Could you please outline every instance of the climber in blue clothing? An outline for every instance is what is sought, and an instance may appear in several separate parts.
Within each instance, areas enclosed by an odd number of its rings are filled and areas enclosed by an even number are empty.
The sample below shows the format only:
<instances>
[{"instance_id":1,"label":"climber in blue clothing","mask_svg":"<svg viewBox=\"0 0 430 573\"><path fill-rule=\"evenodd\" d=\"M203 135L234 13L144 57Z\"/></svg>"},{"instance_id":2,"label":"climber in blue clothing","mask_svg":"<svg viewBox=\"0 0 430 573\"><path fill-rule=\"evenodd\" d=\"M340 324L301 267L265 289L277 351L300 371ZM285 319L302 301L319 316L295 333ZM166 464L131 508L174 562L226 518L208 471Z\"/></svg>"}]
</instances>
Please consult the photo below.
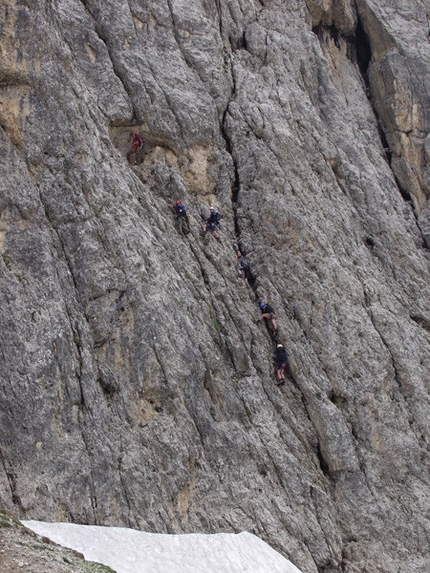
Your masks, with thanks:
<instances>
[{"instance_id":1,"label":"climber in blue clothing","mask_svg":"<svg viewBox=\"0 0 430 573\"><path fill-rule=\"evenodd\" d=\"M244 278L246 284L249 284L249 280L251 276L250 272L250 268L248 260L243 256L241 252L237 252L237 266L238 274Z\"/></svg>"},{"instance_id":2,"label":"climber in blue clothing","mask_svg":"<svg viewBox=\"0 0 430 573\"><path fill-rule=\"evenodd\" d=\"M273 307L264 301L260 301L259 304L261 314L259 318L260 321L265 320L270 321L273 327L273 330L276 331L277 329L277 325L275 313Z\"/></svg>"},{"instance_id":3,"label":"climber in blue clothing","mask_svg":"<svg viewBox=\"0 0 430 573\"><path fill-rule=\"evenodd\" d=\"M188 217L185 206L180 200L176 200L174 205L170 204L168 205L174 210L178 227L179 232L183 235L187 235L190 231L190 226Z\"/></svg>"},{"instance_id":4,"label":"climber in blue clothing","mask_svg":"<svg viewBox=\"0 0 430 573\"><path fill-rule=\"evenodd\" d=\"M277 346L274 355L277 377L277 385L281 385L285 383L284 372L285 369L288 365L288 358L286 350L282 344L277 344Z\"/></svg>"},{"instance_id":5,"label":"climber in blue clothing","mask_svg":"<svg viewBox=\"0 0 430 573\"><path fill-rule=\"evenodd\" d=\"M216 211L214 207L210 207L210 214L208 218L203 226L203 234L206 234L206 232L210 232L217 240L220 240L219 234L218 232L219 224L221 217L220 213Z\"/></svg>"}]
</instances>

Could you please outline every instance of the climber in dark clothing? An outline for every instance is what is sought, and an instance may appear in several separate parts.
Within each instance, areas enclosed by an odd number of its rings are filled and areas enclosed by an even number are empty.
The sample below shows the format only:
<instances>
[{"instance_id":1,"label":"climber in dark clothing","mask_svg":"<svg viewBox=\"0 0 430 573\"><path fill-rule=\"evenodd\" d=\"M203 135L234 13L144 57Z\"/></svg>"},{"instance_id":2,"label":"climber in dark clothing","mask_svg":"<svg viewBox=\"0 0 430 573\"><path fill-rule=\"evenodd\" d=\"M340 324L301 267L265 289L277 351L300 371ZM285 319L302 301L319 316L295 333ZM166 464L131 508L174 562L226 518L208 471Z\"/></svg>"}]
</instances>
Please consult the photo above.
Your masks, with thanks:
<instances>
[{"instance_id":1,"label":"climber in dark clothing","mask_svg":"<svg viewBox=\"0 0 430 573\"><path fill-rule=\"evenodd\" d=\"M270 320L274 330L275 332L277 329L277 324L275 314L273 307L267 303L263 301L259 301L259 305L261 313L259 320L261 321L265 319Z\"/></svg>"},{"instance_id":2,"label":"climber in dark clothing","mask_svg":"<svg viewBox=\"0 0 430 573\"><path fill-rule=\"evenodd\" d=\"M249 284L250 273L250 269L248 260L239 252L237 254L238 263L237 266L238 274L243 277L247 285L248 284Z\"/></svg>"},{"instance_id":3,"label":"climber in dark clothing","mask_svg":"<svg viewBox=\"0 0 430 573\"><path fill-rule=\"evenodd\" d=\"M282 344L278 344L274 354L276 369L277 377L277 381L278 385L285 383L284 371L288 364L288 358L287 353L285 349Z\"/></svg>"},{"instance_id":4,"label":"climber in dark clothing","mask_svg":"<svg viewBox=\"0 0 430 573\"><path fill-rule=\"evenodd\" d=\"M141 150L143 150L143 140L139 133L140 132L134 132L130 151L127 154L127 158L130 164L132 161L132 154L135 158L134 164L137 165L141 160Z\"/></svg>"},{"instance_id":5,"label":"climber in dark clothing","mask_svg":"<svg viewBox=\"0 0 430 573\"><path fill-rule=\"evenodd\" d=\"M180 200L176 200L174 205L170 204L169 205L173 210L174 208L177 223L179 232L183 235L187 235L190 231L190 225L189 220L184 204Z\"/></svg>"},{"instance_id":6,"label":"climber in dark clothing","mask_svg":"<svg viewBox=\"0 0 430 573\"><path fill-rule=\"evenodd\" d=\"M221 216L212 206L210 209L210 214L203 227L203 234L209 231L218 241L220 239L218 231L219 223Z\"/></svg>"}]
</instances>

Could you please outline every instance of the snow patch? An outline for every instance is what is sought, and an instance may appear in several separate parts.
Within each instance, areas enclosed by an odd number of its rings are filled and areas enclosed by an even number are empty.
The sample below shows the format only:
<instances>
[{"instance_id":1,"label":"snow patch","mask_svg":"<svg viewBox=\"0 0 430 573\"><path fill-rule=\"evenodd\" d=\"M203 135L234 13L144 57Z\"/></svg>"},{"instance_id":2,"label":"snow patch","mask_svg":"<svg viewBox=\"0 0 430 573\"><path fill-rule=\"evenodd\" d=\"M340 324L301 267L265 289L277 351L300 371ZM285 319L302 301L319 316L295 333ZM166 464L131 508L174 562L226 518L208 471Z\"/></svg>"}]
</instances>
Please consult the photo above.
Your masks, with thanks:
<instances>
[{"instance_id":1,"label":"snow patch","mask_svg":"<svg viewBox=\"0 0 430 573\"><path fill-rule=\"evenodd\" d=\"M302 573L294 565L256 536L246 532L238 534L179 534L175 535L148 533L125 528L82 525L67 523L48 523L36 521L22 521L24 525L39 535L47 537L58 544L82 553L86 560L94 561L109 566L118 573L203 573L298 573Z\"/></svg>"}]
</instances>

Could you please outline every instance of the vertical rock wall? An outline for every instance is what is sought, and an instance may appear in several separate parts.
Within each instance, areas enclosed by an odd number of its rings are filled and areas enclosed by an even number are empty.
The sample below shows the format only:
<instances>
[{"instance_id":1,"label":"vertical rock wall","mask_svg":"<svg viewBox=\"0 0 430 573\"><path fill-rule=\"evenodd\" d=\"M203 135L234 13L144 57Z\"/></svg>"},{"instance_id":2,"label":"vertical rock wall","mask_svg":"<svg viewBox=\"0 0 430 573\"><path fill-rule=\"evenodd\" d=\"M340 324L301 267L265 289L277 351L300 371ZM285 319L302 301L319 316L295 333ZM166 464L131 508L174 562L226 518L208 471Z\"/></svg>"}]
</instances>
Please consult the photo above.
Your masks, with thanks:
<instances>
[{"instance_id":1,"label":"vertical rock wall","mask_svg":"<svg viewBox=\"0 0 430 573\"><path fill-rule=\"evenodd\" d=\"M424 2L314 1L68 0L27 2L8 0L1 9L0 112L1 193L0 198L0 401L0 501L22 517L137 527L152 531L250 531L262 537L306 572L428 571L429 332L430 328L428 201L429 46ZM290 353L292 377L283 388L275 386L272 357L273 344L263 324L257 324L259 299L266 299L276 308L280 339ZM192 230L186 238L178 234L169 204L179 197L187 204ZM199 232L212 204L223 214L220 242ZM126 159L131 133L137 130L145 137L144 161L131 166ZM251 262L251 285L237 279L235 251L239 248Z\"/></svg>"}]
</instances>

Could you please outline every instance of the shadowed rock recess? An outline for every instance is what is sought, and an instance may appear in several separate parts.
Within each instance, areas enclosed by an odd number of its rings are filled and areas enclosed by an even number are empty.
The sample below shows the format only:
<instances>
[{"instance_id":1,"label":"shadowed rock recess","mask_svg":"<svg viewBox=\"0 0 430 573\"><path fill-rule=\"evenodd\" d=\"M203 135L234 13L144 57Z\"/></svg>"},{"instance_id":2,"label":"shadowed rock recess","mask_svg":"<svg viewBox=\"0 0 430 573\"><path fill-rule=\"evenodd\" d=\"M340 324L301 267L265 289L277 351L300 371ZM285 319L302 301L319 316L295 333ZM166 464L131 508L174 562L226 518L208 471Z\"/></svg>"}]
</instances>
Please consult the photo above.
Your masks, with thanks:
<instances>
[{"instance_id":1,"label":"shadowed rock recess","mask_svg":"<svg viewBox=\"0 0 430 573\"><path fill-rule=\"evenodd\" d=\"M253 532L307 573L429 573L430 489L429 470L430 412L430 182L428 1L420 0L6 0L1 3L0 74L0 503L20 518L133 527L152 532ZM260 298L269 301L276 310L280 340L289 352L292 375L284 386L276 387L272 342L263 323L257 324ZM178 233L169 204L179 197L186 203L192 232L185 237ZM212 204L223 214L220 242L199 232ZM144 137L143 162L129 165L126 156L134 130ZM252 267L250 286L236 276L236 250L244 252Z\"/></svg>"}]
</instances>

